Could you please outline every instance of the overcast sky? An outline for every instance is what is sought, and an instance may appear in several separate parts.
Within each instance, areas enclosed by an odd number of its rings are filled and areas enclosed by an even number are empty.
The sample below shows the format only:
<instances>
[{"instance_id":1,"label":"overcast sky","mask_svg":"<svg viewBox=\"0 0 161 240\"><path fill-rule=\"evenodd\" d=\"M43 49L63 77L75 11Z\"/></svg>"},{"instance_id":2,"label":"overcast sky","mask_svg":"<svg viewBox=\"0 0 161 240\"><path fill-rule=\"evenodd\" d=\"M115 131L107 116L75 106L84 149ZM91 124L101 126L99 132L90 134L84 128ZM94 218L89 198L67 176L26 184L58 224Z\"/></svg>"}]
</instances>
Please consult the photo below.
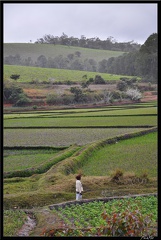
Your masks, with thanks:
<instances>
[{"instance_id":1,"label":"overcast sky","mask_svg":"<svg viewBox=\"0 0 161 240\"><path fill-rule=\"evenodd\" d=\"M9 43L13 42L22 43L34 42L46 34L50 34L54 36L61 36L63 32L69 36L81 38L81 34L87 38L98 37L102 40L106 39L111 36L118 42L126 42L133 41L142 45L152 33L157 33L157 3L88 3L48 3L39 4L41 3L12 3L14 4L4 3L4 10L3 15L4 23L3 32L4 42Z\"/></svg>"}]
</instances>

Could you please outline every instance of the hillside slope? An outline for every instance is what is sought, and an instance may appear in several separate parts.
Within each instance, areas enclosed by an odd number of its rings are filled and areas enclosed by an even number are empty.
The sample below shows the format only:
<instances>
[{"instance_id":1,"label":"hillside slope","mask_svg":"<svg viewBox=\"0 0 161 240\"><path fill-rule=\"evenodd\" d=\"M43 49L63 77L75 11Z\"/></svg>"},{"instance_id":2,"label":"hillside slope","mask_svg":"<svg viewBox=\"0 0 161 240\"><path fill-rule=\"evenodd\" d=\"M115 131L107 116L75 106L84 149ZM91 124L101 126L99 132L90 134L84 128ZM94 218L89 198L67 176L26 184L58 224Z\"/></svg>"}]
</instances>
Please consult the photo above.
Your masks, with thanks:
<instances>
[{"instance_id":1,"label":"hillside slope","mask_svg":"<svg viewBox=\"0 0 161 240\"><path fill-rule=\"evenodd\" d=\"M97 62L98 62L104 59L108 59L111 57L117 57L123 54L125 52L117 51L102 50L96 49L91 49L76 47L72 47L60 45L44 44L21 43L20 43L4 43L3 47L4 51L4 57L11 55L14 56L18 53L22 59L26 59L29 57L31 57L33 61L36 61L37 59L40 55L44 55L46 58L51 57L53 58L57 56L61 55L66 58L68 54L75 54L77 51L81 53L80 55L80 59L82 60L89 59L93 59Z\"/></svg>"}]
</instances>

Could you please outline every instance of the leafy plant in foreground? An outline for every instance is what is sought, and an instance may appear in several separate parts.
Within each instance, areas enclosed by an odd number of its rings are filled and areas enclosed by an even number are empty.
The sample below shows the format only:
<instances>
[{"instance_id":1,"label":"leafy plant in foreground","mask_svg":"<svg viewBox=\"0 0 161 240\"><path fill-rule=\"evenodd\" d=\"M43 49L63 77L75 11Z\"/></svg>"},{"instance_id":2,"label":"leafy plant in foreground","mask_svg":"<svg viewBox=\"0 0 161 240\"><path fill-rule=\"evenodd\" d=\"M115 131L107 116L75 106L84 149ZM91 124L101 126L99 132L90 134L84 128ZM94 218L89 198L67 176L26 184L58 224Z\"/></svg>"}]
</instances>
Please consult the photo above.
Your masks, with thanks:
<instances>
[{"instance_id":1,"label":"leafy plant in foreground","mask_svg":"<svg viewBox=\"0 0 161 240\"><path fill-rule=\"evenodd\" d=\"M106 225L94 228L93 227L85 228L72 228L68 227L54 228L48 231L44 230L41 235L42 236L54 237L55 236L120 236L118 237L125 236L132 237L141 236L139 237L146 236L156 236L156 229L151 229L151 222L150 217L152 216L148 215L145 219L138 209L131 211L128 209L120 213L114 213L109 215L105 212L102 213L102 218L106 221Z\"/></svg>"},{"instance_id":2,"label":"leafy plant in foreground","mask_svg":"<svg viewBox=\"0 0 161 240\"><path fill-rule=\"evenodd\" d=\"M128 209L123 212L108 215L106 212L102 213L102 217L106 220L107 226L104 228L98 230L98 234L100 235L101 234L109 236L136 236L134 237L139 236L148 235L146 234L154 235L155 233L155 231L150 229L151 225L151 216L150 214L145 217L147 218L144 218L144 217L138 209L131 211Z\"/></svg>"},{"instance_id":3,"label":"leafy plant in foreground","mask_svg":"<svg viewBox=\"0 0 161 240\"><path fill-rule=\"evenodd\" d=\"M43 235L48 236L113 236L156 236L157 232L156 226L157 216L157 200L155 196L151 196L147 197L140 197L124 199L115 200L104 203L100 201L100 202L83 203L83 204L75 206L76 205L66 206L65 208L59 207L59 209L53 212L57 213L61 220L64 224L59 227L48 230L43 231Z\"/></svg>"}]
</instances>

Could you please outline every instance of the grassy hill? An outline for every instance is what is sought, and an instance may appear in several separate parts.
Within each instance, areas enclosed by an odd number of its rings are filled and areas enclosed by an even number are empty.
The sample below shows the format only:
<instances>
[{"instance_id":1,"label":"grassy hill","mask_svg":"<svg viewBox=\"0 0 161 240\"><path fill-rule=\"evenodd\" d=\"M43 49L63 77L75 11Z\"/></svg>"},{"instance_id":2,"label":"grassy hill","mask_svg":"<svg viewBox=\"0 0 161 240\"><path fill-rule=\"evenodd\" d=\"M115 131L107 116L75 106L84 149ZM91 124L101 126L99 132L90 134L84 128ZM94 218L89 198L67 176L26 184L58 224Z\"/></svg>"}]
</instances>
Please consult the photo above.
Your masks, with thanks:
<instances>
[{"instance_id":1,"label":"grassy hill","mask_svg":"<svg viewBox=\"0 0 161 240\"><path fill-rule=\"evenodd\" d=\"M82 77L87 74L87 79L92 78L94 78L96 74L101 75L101 76L104 80L109 81L120 80L121 77L126 77L131 78L134 76L126 76L118 75L103 73L92 72L75 70L60 69L48 68L32 67L22 66L8 65L4 65L4 79L9 79L12 74L16 74L20 75L20 78L16 81L19 82L30 82L35 81L35 80L40 82L44 81L49 82L56 82L60 81L63 82L67 81L76 82L81 82L87 80Z\"/></svg>"},{"instance_id":2,"label":"grassy hill","mask_svg":"<svg viewBox=\"0 0 161 240\"><path fill-rule=\"evenodd\" d=\"M93 59L97 62L102 61L100 60L106 59L106 60L112 57L117 57L123 54L125 52L117 51L102 50L96 49L92 49L76 47L59 45L41 44L21 43L4 43L3 47L4 51L4 57L11 55L15 56L16 54L20 55L22 59L26 59L29 57L31 57L33 61L37 61L36 60L40 55L44 55L46 58L51 57L53 58L57 56L61 55L66 58L68 54L73 54L78 51L81 53L80 58L82 60L89 59Z\"/></svg>"}]
</instances>

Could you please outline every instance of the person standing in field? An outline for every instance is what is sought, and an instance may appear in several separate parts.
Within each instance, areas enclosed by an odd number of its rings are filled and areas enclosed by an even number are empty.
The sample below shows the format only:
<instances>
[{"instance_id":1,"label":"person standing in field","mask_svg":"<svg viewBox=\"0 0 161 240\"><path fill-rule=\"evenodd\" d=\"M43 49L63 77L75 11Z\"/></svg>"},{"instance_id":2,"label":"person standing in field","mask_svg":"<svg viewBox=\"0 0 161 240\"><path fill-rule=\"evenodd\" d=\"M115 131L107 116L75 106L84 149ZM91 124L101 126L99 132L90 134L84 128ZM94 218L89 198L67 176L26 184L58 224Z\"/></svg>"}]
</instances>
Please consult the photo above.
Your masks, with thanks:
<instances>
[{"instance_id":1,"label":"person standing in field","mask_svg":"<svg viewBox=\"0 0 161 240\"><path fill-rule=\"evenodd\" d=\"M81 175L77 175L76 178L76 200L81 200L82 198L83 187L81 181Z\"/></svg>"}]
</instances>

